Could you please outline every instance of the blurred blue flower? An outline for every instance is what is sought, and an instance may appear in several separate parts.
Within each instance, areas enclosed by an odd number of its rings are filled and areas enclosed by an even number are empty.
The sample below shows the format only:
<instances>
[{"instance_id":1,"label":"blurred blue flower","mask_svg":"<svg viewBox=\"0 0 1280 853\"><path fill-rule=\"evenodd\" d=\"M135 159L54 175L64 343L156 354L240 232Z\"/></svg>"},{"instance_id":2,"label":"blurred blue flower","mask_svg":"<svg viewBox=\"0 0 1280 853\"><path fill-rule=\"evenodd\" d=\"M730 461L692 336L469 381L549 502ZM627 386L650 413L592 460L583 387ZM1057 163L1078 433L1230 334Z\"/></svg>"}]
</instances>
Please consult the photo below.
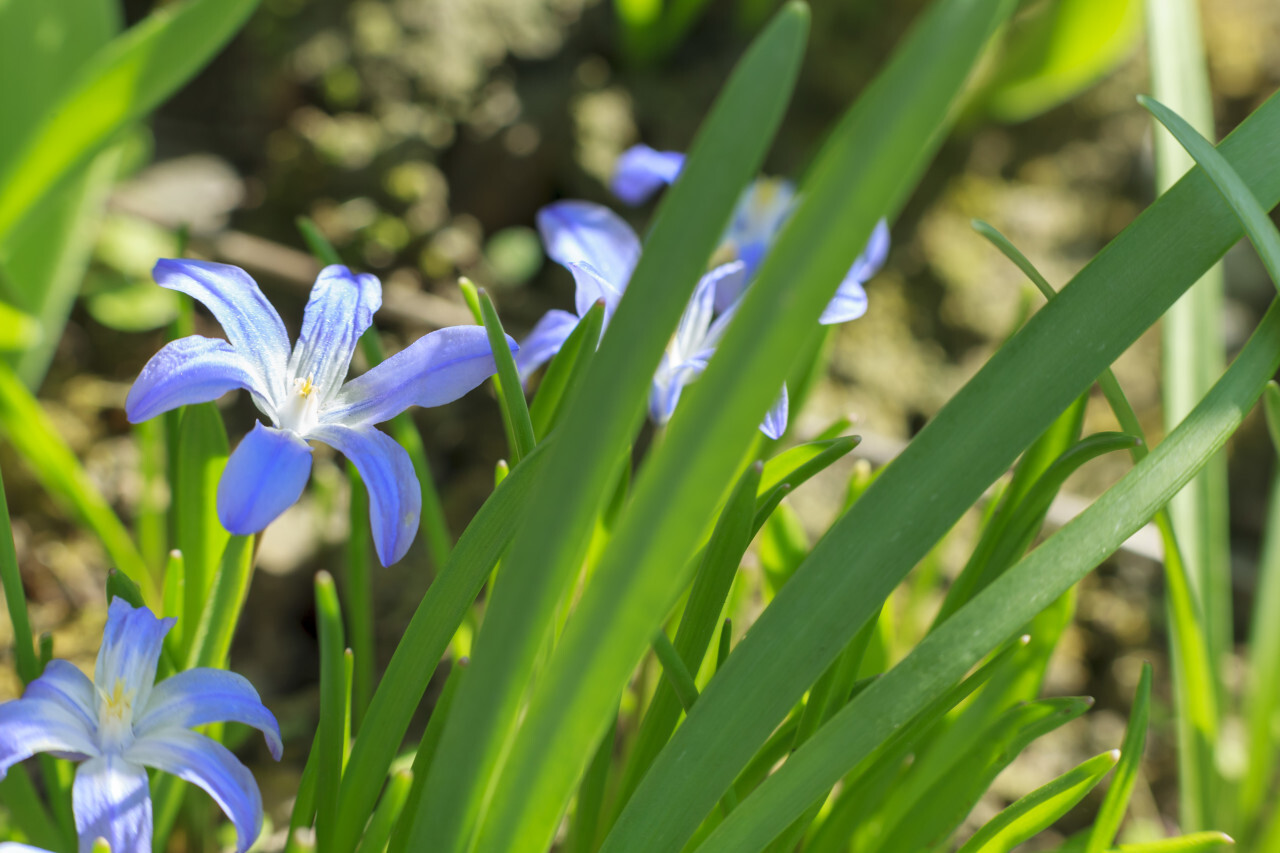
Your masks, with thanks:
<instances>
[{"instance_id":1,"label":"blurred blue flower","mask_svg":"<svg viewBox=\"0 0 1280 853\"><path fill-rule=\"evenodd\" d=\"M666 424L674 412L684 387L699 377L706 367L736 311L737 301L717 317L715 306L716 294L725 287L740 289L746 274L746 265L740 260L716 267L701 278L673 336L664 352L652 384L649 405L650 418L658 425ZM788 415L787 389L784 385L779 396L759 427L771 439L779 439L786 430Z\"/></svg>"},{"instance_id":2,"label":"blurred blue flower","mask_svg":"<svg viewBox=\"0 0 1280 853\"><path fill-rule=\"evenodd\" d=\"M547 312L522 343L516 359L523 378L556 354L581 319L598 300L604 303L604 322L606 326L631 278L640 253L640 241L630 226L608 208L590 202L573 200L554 203L538 211L537 222L548 256L571 271L576 281L575 314L556 309ZM716 267L702 277L655 374L651 390L649 410L651 419L660 426L670 420L684 387L701 375L733 314L733 306L717 315L716 294L729 291L742 293L748 266L740 260ZM786 390L761 428L772 438L779 437L786 426Z\"/></svg>"},{"instance_id":3,"label":"blurred blue flower","mask_svg":"<svg viewBox=\"0 0 1280 853\"><path fill-rule=\"evenodd\" d=\"M155 678L164 637L174 623L113 598L92 681L66 660L53 660L18 700L0 704L0 779L16 763L43 751L83 763L76 770L72 793L80 853L89 853L98 837L109 841L113 853L150 853L152 838L152 807L145 766L174 775L207 791L235 824L238 851L247 851L262 829L263 815L260 793L251 772L224 746L190 729L213 722L234 721L260 729L274 758L280 759L282 748L277 722L246 679L229 671L201 668L180 672L157 684Z\"/></svg>"},{"instance_id":4,"label":"blurred blue flower","mask_svg":"<svg viewBox=\"0 0 1280 853\"><path fill-rule=\"evenodd\" d=\"M770 247L794 208L796 193L793 183L781 178L760 178L747 187L735 208L730 224L723 237L723 251L748 265L743 287L754 278ZM682 167L684 154L658 151L638 144L627 150L617 161L610 188L624 202L634 205L642 203L664 186L674 182ZM822 324L844 323L861 317L867 310L867 297L863 286L882 266L888 254L890 238L887 222L879 220L866 245L845 276L820 318ZM741 295L741 289L736 292L726 288L716 298L717 310L724 310Z\"/></svg>"},{"instance_id":5,"label":"blurred blue flower","mask_svg":"<svg viewBox=\"0 0 1280 853\"><path fill-rule=\"evenodd\" d=\"M273 426L257 423L230 456L218 488L217 509L222 524L234 535L258 533L300 497L311 469L311 438L333 446L354 463L368 490L373 537L380 561L387 566L402 558L416 534L421 512L421 488L406 450L373 426L393 417L412 405L435 406L454 401L497 371L484 328L462 325L432 332L364 374L344 383L357 344L382 302L379 279L335 265L322 269L311 292L297 344L291 348L284 324L251 277L238 267L195 260L159 260L152 274L161 286L188 294L206 305L222 326L228 340L191 336L170 342L149 361L130 390L126 404L127 417L135 424L182 405L210 401L235 388L244 388Z\"/></svg>"}]
</instances>

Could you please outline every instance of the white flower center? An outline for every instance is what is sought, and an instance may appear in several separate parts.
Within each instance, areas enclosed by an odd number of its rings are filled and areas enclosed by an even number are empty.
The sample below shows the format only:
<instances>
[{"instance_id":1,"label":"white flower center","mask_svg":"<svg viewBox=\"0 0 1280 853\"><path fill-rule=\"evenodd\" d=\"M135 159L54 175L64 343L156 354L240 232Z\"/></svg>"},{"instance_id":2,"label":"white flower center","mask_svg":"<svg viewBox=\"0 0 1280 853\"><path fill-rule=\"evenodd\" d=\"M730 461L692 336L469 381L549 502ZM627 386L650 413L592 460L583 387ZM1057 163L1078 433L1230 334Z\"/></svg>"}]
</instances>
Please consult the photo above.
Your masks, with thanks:
<instances>
[{"instance_id":1,"label":"white flower center","mask_svg":"<svg viewBox=\"0 0 1280 853\"><path fill-rule=\"evenodd\" d=\"M134 692L126 689L123 679L117 679L110 693L99 689L98 714L98 736L100 746L107 751L121 751L133 742L132 720Z\"/></svg>"},{"instance_id":2,"label":"white flower center","mask_svg":"<svg viewBox=\"0 0 1280 853\"><path fill-rule=\"evenodd\" d=\"M293 388L276 412L277 426L281 429L291 430L300 436L306 436L319 422L320 394L311 376L304 379L293 379Z\"/></svg>"}]
</instances>

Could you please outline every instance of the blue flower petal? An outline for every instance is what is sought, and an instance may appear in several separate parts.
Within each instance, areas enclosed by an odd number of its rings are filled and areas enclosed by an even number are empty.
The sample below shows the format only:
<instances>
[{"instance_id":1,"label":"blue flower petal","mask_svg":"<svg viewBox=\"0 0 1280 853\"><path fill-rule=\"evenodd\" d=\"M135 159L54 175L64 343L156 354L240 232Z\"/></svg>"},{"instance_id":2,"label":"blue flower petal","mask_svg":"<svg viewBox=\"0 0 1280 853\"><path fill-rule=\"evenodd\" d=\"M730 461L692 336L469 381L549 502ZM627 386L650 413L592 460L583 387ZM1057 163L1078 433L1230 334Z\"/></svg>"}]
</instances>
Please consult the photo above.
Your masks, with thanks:
<instances>
[{"instance_id":1,"label":"blue flower petal","mask_svg":"<svg viewBox=\"0 0 1280 853\"><path fill-rule=\"evenodd\" d=\"M579 317L583 317L597 302L604 301L604 323L606 327L621 300L626 281L616 284L604 276L587 261L571 263L567 265L574 277L576 285L575 298L575 308Z\"/></svg>"},{"instance_id":2,"label":"blue flower petal","mask_svg":"<svg viewBox=\"0 0 1280 853\"><path fill-rule=\"evenodd\" d=\"M795 188L791 182L780 178L758 178L744 190L724 238L737 251L737 256L747 264L747 277L753 277L756 273L774 239L794 208L795 200Z\"/></svg>"},{"instance_id":3,"label":"blue flower petal","mask_svg":"<svg viewBox=\"0 0 1280 853\"><path fill-rule=\"evenodd\" d=\"M95 667L94 682L98 694L110 696L114 693L117 685L130 697L132 708L144 707L153 687L164 638L176 620L171 618L159 619L147 607L136 608L119 598L113 598L109 606L107 620Z\"/></svg>"},{"instance_id":4,"label":"blue flower petal","mask_svg":"<svg viewBox=\"0 0 1280 853\"><path fill-rule=\"evenodd\" d=\"M231 390L243 388L274 406L273 384L262 375L256 366L248 361L226 341L190 335L166 345L149 360L130 389L126 401L126 414L131 423L139 423L183 405L211 401Z\"/></svg>"},{"instance_id":5,"label":"blue flower petal","mask_svg":"<svg viewBox=\"0 0 1280 853\"><path fill-rule=\"evenodd\" d=\"M717 313L727 312L742 296L745 292L747 287L750 267L744 260L718 266L705 275L714 277L716 282L714 308Z\"/></svg>"},{"instance_id":6,"label":"blue flower petal","mask_svg":"<svg viewBox=\"0 0 1280 853\"><path fill-rule=\"evenodd\" d=\"M788 395L786 385L784 384L779 395L761 423L760 430L768 437L775 440L781 438L786 431L788 420Z\"/></svg>"},{"instance_id":7,"label":"blue flower petal","mask_svg":"<svg viewBox=\"0 0 1280 853\"><path fill-rule=\"evenodd\" d=\"M822 314L819 323L826 325L848 322L859 318L865 314L869 301L862 285L877 272L887 258L890 242L890 235L886 221L882 219L877 224L862 253L855 261L839 286L835 295Z\"/></svg>"},{"instance_id":8,"label":"blue flower petal","mask_svg":"<svg viewBox=\"0 0 1280 853\"><path fill-rule=\"evenodd\" d=\"M706 360L697 358L673 365L665 352L662 361L651 388L649 403L649 414L652 421L659 426L665 425L673 415L685 386L697 379L706 368Z\"/></svg>"},{"instance_id":9,"label":"blue flower petal","mask_svg":"<svg viewBox=\"0 0 1280 853\"><path fill-rule=\"evenodd\" d=\"M584 262L592 267L619 292L630 278L640 254L640 241L629 225L606 207L585 201L569 200L554 203L538 210L537 223L548 257L564 266Z\"/></svg>"},{"instance_id":10,"label":"blue flower petal","mask_svg":"<svg viewBox=\"0 0 1280 853\"><path fill-rule=\"evenodd\" d=\"M118 755L106 755L86 762L77 768L73 788L73 805L80 853L91 853L95 840L102 838L108 842L112 851L123 853L145 853L152 848L152 808L147 774L144 768Z\"/></svg>"},{"instance_id":11,"label":"blue flower petal","mask_svg":"<svg viewBox=\"0 0 1280 853\"><path fill-rule=\"evenodd\" d=\"M289 375L297 379L310 379L321 394L321 404L336 392L345 378L359 338L371 325L373 315L381 305L381 284L375 276L367 274L355 275L345 266L331 265L321 271L313 287L305 311L301 333L289 361Z\"/></svg>"},{"instance_id":12,"label":"blue flower petal","mask_svg":"<svg viewBox=\"0 0 1280 853\"><path fill-rule=\"evenodd\" d=\"M311 449L307 442L291 431L270 428L258 422L230 456L219 483L217 495L217 510L220 521L229 532L239 536L260 532L298 499L309 477L311 466Z\"/></svg>"},{"instance_id":13,"label":"blue flower petal","mask_svg":"<svg viewBox=\"0 0 1280 853\"><path fill-rule=\"evenodd\" d=\"M618 159L611 182L612 192L624 202L634 206L644 202L665 185L673 184L684 165L684 153L668 151L658 151L646 145L640 144L627 149Z\"/></svg>"},{"instance_id":14,"label":"blue flower petal","mask_svg":"<svg viewBox=\"0 0 1280 853\"><path fill-rule=\"evenodd\" d=\"M93 728L86 726L82 718L59 703L40 698L24 698L0 704L0 778L4 777L10 767L40 752L54 752L82 758L99 754Z\"/></svg>"},{"instance_id":15,"label":"blue flower petal","mask_svg":"<svg viewBox=\"0 0 1280 853\"><path fill-rule=\"evenodd\" d=\"M237 832L237 850L241 853L249 848L261 832L263 817L261 797L254 776L229 750L207 737L185 729L166 729L155 731L135 741L124 754L129 761L159 769L204 789L232 821ZM135 850L131 847L112 849Z\"/></svg>"},{"instance_id":16,"label":"blue flower petal","mask_svg":"<svg viewBox=\"0 0 1280 853\"><path fill-rule=\"evenodd\" d=\"M457 326L438 330L428 334L367 372L346 383L332 401L321 413L321 423L357 427L386 421L413 405L428 407L449 403L476 387L497 370L485 330L479 326ZM507 338L512 351L517 350L514 340Z\"/></svg>"},{"instance_id":17,"label":"blue flower petal","mask_svg":"<svg viewBox=\"0 0 1280 853\"><path fill-rule=\"evenodd\" d=\"M355 465L368 491L370 521L378 558L386 567L400 560L407 551L416 534L421 514L421 487L407 451L390 437L371 426L353 428L337 425L327 425L318 429L314 436L339 450Z\"/></svg>"},{"instance_id":18,"label":"blue flower petal","mask_svg":"<svg viewBox=\"0 0 1280 853\"><path fill-rule=\"evenodd\" d=\"M215 316L231 343L243 357L261 366L263 375L270 378L282 378L290 353L289 339L282 320L251 277L241 269L229 265L185 259L161 259L153 268L153 277L161 286L185 293L203 303Z\"/></svg>"},{"instance_id":19,"label":"blue flower petal","mask_svg":"<svg viewBox=\"0 0 1280 853\"><path fill-rule=\"evenodd\" d=\"M854 280L864 283L877 273L886 260L890 246L890 233L886 220L881 219L875 227L863 251L854 262L846 276L846 280Z\"/></svg>"},{"instance_id":20,"label":"blue flower petal","mask_svg":"<svg viewBox=\"0 0 1280 853\"><path fill-rule=\"evenodd\" d=\"M558 309L550 309L538 322L521 344L515 359L522 381L559 352L564 343L579 323L579 317Z\"/></svg>"},{"instance_id":21,"label":"blue flower petal","mask_svg":"<svg viewBox=\"0 0 1280 853\"><path fill-rule=\"evenodd\" d=\"M681 318L673 340L673 350L684 359L705 353L717 345L727 322L715 323L716 304L720 299L722 290L741 290L745 281L745 265L740 260L716 267L701 277Z\"/></svg>"},{"instance_id":22,"label":"blue flower petal","mask_svg":"<svg viewBox=\"0 0 1280 853\"><path fill-rule=\"evenodd\" d=\"M246 678L233 672L202 667L178 673L156 684L147 704L134 720L134 731L138 737L145 737L154 730L165 728L192 728L214 722L235 722L249 725L261 731L274 758L279 761L282 753L282 744L278 724L273 714L263 705L257 692Z\"/></svg>"},{"instance_id":23,"label":"blue flower petal","mask_svg":"<svg viewBox=\"0 0 1280 853\"><path fill-rule=\"evenodd\" d=\"M28 685L23 695L26 700L38 699L59 705L75 716L91 731L97 726L96 700L93 682L75 666L68 661L56 659L49 662L40 676Z\"/></svg>"}]
</instances>

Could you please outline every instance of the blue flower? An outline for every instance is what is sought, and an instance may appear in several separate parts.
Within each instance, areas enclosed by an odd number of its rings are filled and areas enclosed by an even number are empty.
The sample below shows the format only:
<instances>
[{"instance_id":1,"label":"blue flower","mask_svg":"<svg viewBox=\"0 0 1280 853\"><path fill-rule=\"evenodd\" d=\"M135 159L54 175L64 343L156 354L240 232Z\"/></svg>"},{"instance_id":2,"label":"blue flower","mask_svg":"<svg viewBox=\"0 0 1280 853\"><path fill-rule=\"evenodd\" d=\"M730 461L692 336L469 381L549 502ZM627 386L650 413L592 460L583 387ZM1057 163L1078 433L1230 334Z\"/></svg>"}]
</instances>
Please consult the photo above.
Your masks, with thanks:
<instances>
[{"instance_id":1,"label":"blue flower","mask_svg":"<svg viewBox=\"0 0 1280 853\"><path fill-rule=\"evenodd\" d=\"M664 352L652 384L649 405L650 418L658 425L666 424L674 412L684 387L699 377L707 365L737 309L738 301L717 316L715 305L717 293L726 288L740 289L746 274L746 265L740 260L716 268L701 278L673 336ZM779 439L785 432L788 419L788 403L787 390L784 384L779 396L759 428L770 439Z\"/></svg>"},{"instance_id":2,"label":"blue flower","mask_svg":"<svg viewBox=\"0 0 1280 853\"><path fill-rule=\"evenodd\" d=\"M217 508L221 523L233 534L246 535L260 531L298 499L310 475L312 438L333 446L354 462L368 490L373 537L380 561L387 566L402 558L416 534L421 512L421 488L406 450L373 426L393 417L412 405L435 406L454 401L497 371L484 328L461 325L432 332L359 377L344 382L356 346L381 304L381 284L372 274L353 275L346 267L335 265L322 269L311 292L297 344L291 349L283 321L245 271L228 265L189 260L160 260L153 272L159 285L188 294L208 307L222 326L228 340L191 336L169 343L147 363L128 394L126 416L135 424L182 405L210 401L235 388L244 388L273 426L257 423L231 455L218 487Z\"/></svg>"},{"instance_id":3,"label":"blue flower","mask_svg":"<svg viewBox=\"0 0 1280 853\"><path fill-rule=\"evenodd\" d=\"M792 182L777 178L760 178L747 187L739 201L722 241L724 252L743 261L748 266L743 286L753 279L770 247L794 208L797 193ZM683 154L676 152L659 152L642 144L627 150L619 159L611 183L611 190L626 203L634 205L642 203L664 186L673 183L683 165ZM867 298L863 286L882 266L888 254L890 239L887 223L882 219L876 226L863 251L850 268L819 320L823 324L837 324L857 319L867 312ZM724 310L741 295L741 289L735 292L727 289L717 295L717 310Z\"/></svg>"},{"instance_id":4,"label":"blue flower","mask_svg":"<svg viewBox=\"0 0 1280 853\"><path fill-rule=\"evenodd\" d=\"M95 839L107 839L114 853L150 853L152 838L152 810L146 766L170 773L207 791L236 825L238 851L246 851L261 831L263 815L260 793L251 772L224 746L190 729L220 721L239 722L261 730L273 756L279 760L282 748L277 722L246 679L229 671L201 668L181 672L157 684L155 678L163 640L173 623L117 598L112 600L92 682L68 661L52 660L41 676L30 683L21 699L0 704L0 779L15 764L42 751L83 762L76 770L72 793L80 853L90 853Z\"/></svg>"},{"instance_id":5,"label":"blue flower","mask_svg":"<svg viewBox=\"0 0 1280 853\"><path fill-rule=\"evenodd\" d=\"M632 275L640 253L640 241L628 224L607 208L587 201L557 202L538 211L537 222L548 256L570 270L576 280L575 314L556 309L547 312L523 343L516 359L523 378L555 355L589 308L600 300L604 303L604 324L608 323ZM719 293L743 291L747 267L741 260L716 267L702 277L655 374L651 390L649 410L651 419L661 426L670 419L684 387L697 378L705 368L731 317L735 306L719 312L715 305ZM780 437L786 426L786 390L760 429L772 438Z\"/></svg>"}]
</instances>

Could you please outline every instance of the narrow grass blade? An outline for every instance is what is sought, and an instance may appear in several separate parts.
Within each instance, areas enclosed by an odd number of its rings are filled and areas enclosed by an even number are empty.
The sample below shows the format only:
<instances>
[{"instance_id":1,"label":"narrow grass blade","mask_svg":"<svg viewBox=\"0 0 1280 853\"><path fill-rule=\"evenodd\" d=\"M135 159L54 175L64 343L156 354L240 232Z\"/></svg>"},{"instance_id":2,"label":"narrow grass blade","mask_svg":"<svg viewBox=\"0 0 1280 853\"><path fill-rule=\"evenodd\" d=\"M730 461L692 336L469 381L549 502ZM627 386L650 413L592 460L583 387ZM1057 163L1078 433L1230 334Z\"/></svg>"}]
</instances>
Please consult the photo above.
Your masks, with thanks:
<instances>
[{"instance_id":1,"label":"narrow grass blade","mask_svg":"<svg viewBox=\"0 0 1280 853\"><path fill-rule=\"evenodd\" d=\"M1094 757L1038 789L1014 802L986 824L961 847L958 853L1008 853L1015 847L1046 829L1072 808L1110 772L1121 755L1117 749Z\"/></svg>"},{"instance_id":2,"label":"narrow grass blade","mask_svg":"<svg viewBox=\"0 0 1280 853\"><path fill-rule=\"evenodd\" d=\"M354 849L388 770L447 645L506 548L537 479L542 475L550 443L546 441L496 488L469 525L415 611L375 691L360 732L353 745L340 797L336 848L345 850ZM417 812L411 800L400 820L402 825L412 821ZM426 773L415 775L415 785L425 784Z\"/></svg>"},{"instance_id":3,"label":"narrow grass blade","mask_svg":"<svg viewBox=\"0 0 1280 853\"><path fill-rule=\"evenodd\" d=\"M676 633L675 651L686 670L698 670L717 625L736 572L753 534L753 519L763 468L757 464L749 467L740 480L724 509L705 550ZM690 705L680 699L670 682L658 686L632 743L617 797L616 810L622 807L674 729L682 710ZM695 687L691 697L698 695Z\"/></svg>"},{"instance_id":4,"label":"narrow grass blade","mask_svg":"<svg viewBox=\"0 0 1280 853\"><path fill-rule=\"evenodd\" d=\"M75 83L45 108L44 119L29 136L0 179L0 238L4 237L26 213L79 164L104 147L119 131L146 115L200 69L240 27L257 5L257 0L188 0L163 8L105 46L89 60Z\"/></svg>"},{"instance_id":5,"label":"narrow grass blade","mask_svg":"<svg viewBox=\"0 0 1280 853\"><path fill-rule=\"evenodd\" d=\"M413 783L402 813L405 819L399 820L389 843L387 853L405 853L417 804L421 796L427 773L438 749L440 737L452 706L452 702L460 680L469 664L469 659L461 658L454 663L432 710L427 728L418 744L412 765Z\"/></svg>"},{"instance_id":6,"label":"narrow grass blade","mask_svg":"<svg viewBox=\"0 0 1280 853\"><path fill-rule=\"evenodd\" d=\"M413 773L407 769L393 774L371 819L369 825L358 849L358 853L381 853L385 850L392 831L407 800L413 780Z\"/></svg>"},{"instance_id":7,"label":"narrow grass blade","mask_svg":"<svg viewBox=\"0 0 1280 853\"><path fill-rule=\"evenodd\" d=\"M808 442L788 449L765 462L760 479L759 493L763 495L782 485L788 485L794 489L853 450L861 440L859 436L844 436L836 438Z\"/></svg>"},{"instance_id":8,"label":"narrow grass blade","mask_svg":"<svg viewBox=\"0 0 1280 853\"><path fill-rule=\"evenodd\" d=\"M603 736L577 794L569 836L565 846L566 853L591 853L594 849L600 823L614 755L615 742L617 734L617 716L614 723Z\"/></svg>"},{"instance_id":9,"label":"narrow grass blade","mask_svg":"<svg viewBox=\"0 0 1280 853\"><path fill-rule=\"evenodd\" d=\"M172 501L177 549L183 554L184 592L180 624L184 636L189 640L194 636L221 558L230 536L219 520L216 512L217 488L229 455L229 444L221 414L213 403L184 406L175 459L174 481L176 489Z\"/></svg>"},{"instance_id":10,"label":"narrow grass blade","mask_svg":"<svg viewBox=\"0 0 1280 853\"><path fill-rule=\"evenodd\" d=\"M1227 698L1218 672L1232 648L1232 602L1226 457L1209 462L1200 476L1171 501L1167 512L1180 548L1180 558L1186 568L1193 607L1200 615L1197 631L1204 636L1210 683L1177 688L1180 825L1188 831L1211 828L1217 772L1211 754L1215 731L1207 748L1201 742L1206 736L1186 702L1187 692L1207 687L1220 708ZM1203 277L1170 309L1162 324L1163 373L1162 394L1165 432L1171 431L1200 400L1222 372L1225 356L1223 336L1223 272L1220 264L1206 270ZM1152 92L1189 118L1202 133L1215 136L1212 100L1197 0L1145 0ZM1156 192L1164 192L1192 166L1191 161L1169 135L1155 128L1154 143Z\"/></svg>"},{"instance_id":11,"label":"narrow grass blade","mask_svg":"<svg viewBox=\"0 0 1280 853\"><path fill-rule=\"evenodd\" d=\"M822 729L721 826L700 852L751 851L753 840L777 833L819 794L933 697L942 694L974 661L1066 591L1150 518L1229 438L1280 363L1280 303L1274 303L1231 367L1191 415L1135 468L1078 517L1034 551L921 642L899 665L873 684ZM695 713L709 705L714 681L703 694ZM1037 316L1068 299L1070 287ZM751 641L752 634L740 645L736 655ZM689 730L692 716L681 731Z\"/></svg>"},{"instance_id":12,"label":"narrow grass blade","mask_svg":"<svg viewBox=\"0 0 1280 853\"><path fill-rule=\"evenodd\" d=\"M338 798L343 772L343 758L346 746L344 718L349 697L345 672L343 622L333 578L322 570L315 577L315 596L320 657L320 713L315 746L319 753L317 769L316 818L317 849L321 851L333 850L333 828L337 815Z\"/></svg>"},{"instance_id":13,"label":"narrow grass blade","mask_svg":"<svg viewBox=\"0 0 1280 853\"><path fill-rule=\"evenodd\" d=\"M0 365L0 428L13 446L32 468L41 484L51 495L71 508L79 521L99 538L111 562L140 586L148 603L158 604L159 596L153 580L129 533L88 476L75 456L60 437L34 397L7 366Z\"/></svg>"},{"instance_id":14,"label":"narrow grass blade","mask_svg":"<svg viewBox=\"0 0 1280 853\"><path fill-rule=\"evenodd\" d=\"M649 773L616 826L629 842L605 840L606 853L661 849L692 832L722 792L861 623L1027 445L1241 236L1239 223L1203 173L1195 169L1115 239L989 361L874 481L865 494L824 536L802 568L741 641ZM1274 139L1280 136L1280 97L1271 97L1223 143L1220 150L1268 206L1280 199L1280 162L1274 156ZM861 734L873 745L883 735L867 726ZM820 793L820 788L798 798L800 810ZM1053 552L1042 546L1028 556L1040 561ZM881 679L859 698L859 704L876 694ZM751 716L738 713L743 706L755 709ZM954 452L963 438L966 453ZM1149 471L1155 452L1143 461ZM1155 513L1156 505L1132 529Z\"/></svg>"},{"instance_id":15,"label":"narrow grass blade","mask_svg":"<svg viewBox=\"0 0 1280 853\"><path fill-rule=\"evenodd\" d=\"M376 661L373 594L371 568L370 528L368 522L369 502L367 492L355 466L348 461L347 471L350 494L349 520L350 531L345 550L345 594L351 639L350 644L354 658L353 685L351 693L353 727L358 728L372 695Z\"/></svg>"},{"instance_id":16,"label":"narrow grass blade","mask_svg":"<svg viewBox=\"0 0 1280 853\"><path fill-rule=\"evenodd\" d=\"M24 685L28 684L40 675L42 668L37 656L27 610L25 592L18 567L10 519L2 479L0 479L0 578L14 639L14 658L19 677Z\"/></svg>"},{"instance_id":17,"label":"narrow grass blade","mask_svg":"<svg viewBox=\"0 0 1280 853\"><path fill-rule=\"evenodd\" d=\"M640 260L597 352L564 414L551 455L514 540L475 645L472 670L461 690L442 745L441 757L429 779L415 848L467 849L488 802L493 803L502 824L499 837L475 840L479 846L508 851L545 846L610 717L597 714L590 725L576 730L583 748L560 753L556 762L541 764L537 787L528 786L522 773L502 773L502 781L523 789L516 802L499 793L490 801L488 792L505 746L517 723L520 700L542 644L556 620L555 611L584 556L597 514L615 482L617 469L642 418L654 371L743 187L761 166L767 146L780 122L799 68L809 18L801 7L789 4L751 46L727 82L692 146L679 180L664 196ZM604 705L618 698L622 684L601 682L596 685ZM511 808L537 816L538 826L517 830ZM644 646L656 621L639 638ZM701 532L704 519L692 519Z\"/></svg>"},{"instance_id":18,"label":"narrow grass blade","mask_svg":"<svg viewBox=\"0 0 1280 853\"><path fill-rule=\"evenodd\" d=\"M1198 853L1235 845L1232 838L1221 832L1210 831L1191 834L1175 838L1156 841L1121 845L1114 849L1119 853Z\"/></svg>"},{"instance_id":19,"label":"narrow grass blade","mask_svg":"<svg viewBox=\"0 0 1280 853\"><path fill-rule=\"evenodd\" d=\"M482 288L478 293L481 315L497 366L495 380L501 404L511 425L514 440L510 465L514 467L533 450L536 439L528 407L511 350L512 342L505 334L491 299Z\"/></svg>"},{"instance_id":20,"label":"narrow grass blade","mask_svg":"<svg viewBox=\"0 0 1280 853\"><path fill-rule=\"evenodd\" d=\"M188 654L187 667L221 667L225 665L252 574L254 557L254 536L230 536L212 584L211 592L207 598Z\"/></svg>"},{"instance_id":21,"label":"narrow grass blade","mask_svg":"<svg viewBox=\"0 0 1280 853\"><path fill-rule=\"evenodd\" d=\"M666 682L686 712L693 707L698 695L696 681L670 640L662 630L655 634L652 645L655 655L661 665Z\"/></svg>"},{"instance_id":22,"label":"narrow grass blade","mask_svg":"<svg viewBox=\"0 0 1280 853\"><path fill-rule=\"evenodd\" d=\"M536 436L540 439L546 436L553 428L573 391L580 383L586 367L596 350L595 343L599 342L604 316L604 302L600 301L592 306L551 361L539 383L529 410Z\"/></svg>"},{"instance_id":23,"label":"narrow grass blade","mask_svg":"<svg viewBox=\"0 0 1280 853\"><path fill-rule=\"evenodd\" d=\"M10 769L4 778L0 780L0 804L4 805L14 826L19 829L34 843L51 848L65 848L69 839L63 838L40 797L24 766L15 766Z\"/></svg>"},{"instance_id":24,"label":"narrow grass blade","mask_svg":"<svg viewBox=\"0 0 1280 853\"><path fill-rule=\"evenodd\" d=\"M1150 663L1144 663L1120 753L1120 759L1116 772L1089 833L1085 853L1103 853L1111 847L1116 837L1129 802L1142 760L1150 712L1152 669Z\"/></svg>"}]
</instances>

